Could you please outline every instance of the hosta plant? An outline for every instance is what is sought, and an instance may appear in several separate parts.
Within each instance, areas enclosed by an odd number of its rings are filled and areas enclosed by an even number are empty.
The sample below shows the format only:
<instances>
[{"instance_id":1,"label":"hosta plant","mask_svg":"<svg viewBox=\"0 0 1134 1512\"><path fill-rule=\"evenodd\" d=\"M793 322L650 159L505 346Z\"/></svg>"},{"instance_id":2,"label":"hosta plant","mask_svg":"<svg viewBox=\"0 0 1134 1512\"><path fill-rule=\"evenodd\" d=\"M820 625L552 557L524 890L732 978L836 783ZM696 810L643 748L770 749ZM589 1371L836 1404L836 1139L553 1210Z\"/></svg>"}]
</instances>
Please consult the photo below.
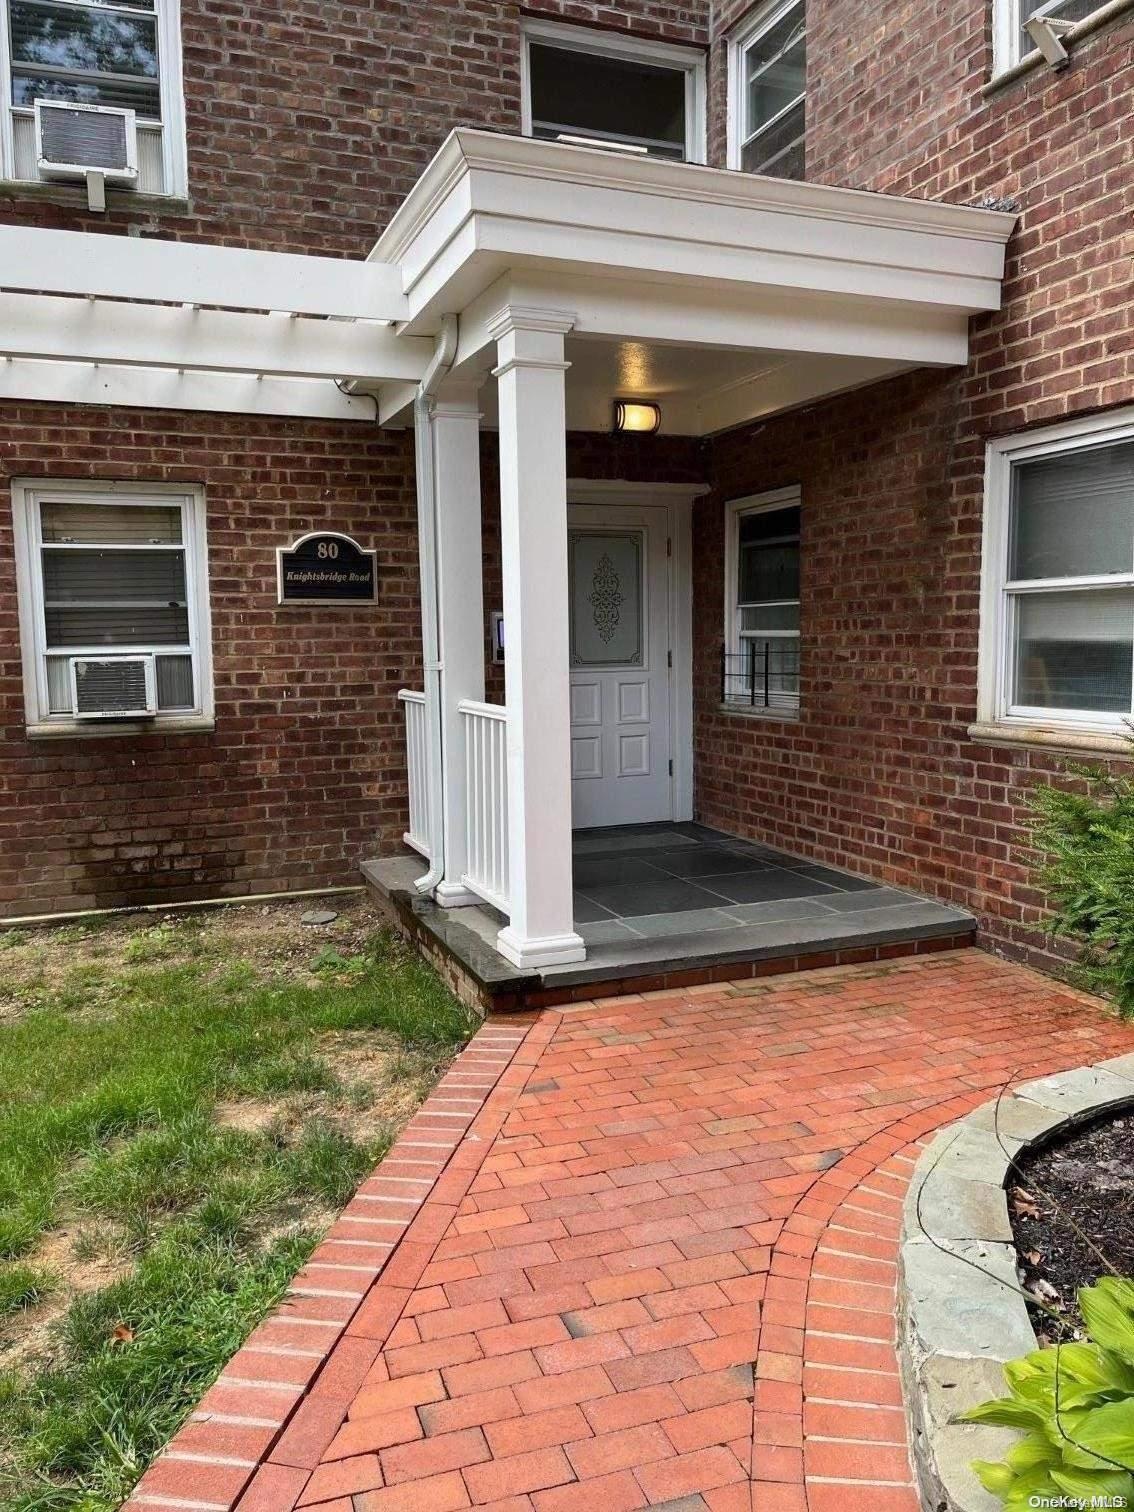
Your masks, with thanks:
<instances>
[{"instance_id":1,"label":"hosta plant","mask_svg":"<svg viewBox=\"0 0 1134 1512\"><path fill-rule=\"evenodd\" d=\"M1003 1367L1009 1395L974 1408L961 1421L1019 1429L1024 1433L1000 1462L975 1461L973 1467L985 1488L1000 1498L1008 1512L1029 1512L1036 1507L1053 1505L1134 1509L1134 1280L1107 1276L1079 1292L1079 1302L1090 1340L1040 1349Z\"/></svg>"}]
</instances>

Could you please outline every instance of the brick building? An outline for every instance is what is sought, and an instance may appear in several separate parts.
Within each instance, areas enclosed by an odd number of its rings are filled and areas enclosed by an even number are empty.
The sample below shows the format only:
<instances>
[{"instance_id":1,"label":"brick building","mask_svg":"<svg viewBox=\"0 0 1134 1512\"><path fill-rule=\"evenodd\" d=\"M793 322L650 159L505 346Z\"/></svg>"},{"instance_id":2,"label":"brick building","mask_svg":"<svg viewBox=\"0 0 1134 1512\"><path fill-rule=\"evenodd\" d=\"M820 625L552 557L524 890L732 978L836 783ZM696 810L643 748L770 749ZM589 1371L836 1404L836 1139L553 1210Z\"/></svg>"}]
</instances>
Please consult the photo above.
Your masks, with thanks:
<instances>
[{"instance_id":1,"label":"brick building","mask_svg":"<svg viewBox=\"0 0 1134 1512\"><path fill-rule=\"evenodd\" d=\"M987 946L1047 961L1021 831L1026 791L1069 751L1119 758L1134 678L1134 500L1128 139L1134 29L1126 0L955 0L936 8L845 0L615 5L477 0L269 5L247 0L1 0L0 71L0 466L13 503L0 517L0 908L7 917L350 885L362 861L398 850L406 829L433 859L441 904L487 901L512 921L504 953L519 969L580 959L570 908L572 801L576 828L693 820L973 913ZM373 563L373 601L281 601L277 551L316 533ZM475 829L476 782L499 812ZM508 682L494 653L502 609Z\"/></svg>"}]
</instances>

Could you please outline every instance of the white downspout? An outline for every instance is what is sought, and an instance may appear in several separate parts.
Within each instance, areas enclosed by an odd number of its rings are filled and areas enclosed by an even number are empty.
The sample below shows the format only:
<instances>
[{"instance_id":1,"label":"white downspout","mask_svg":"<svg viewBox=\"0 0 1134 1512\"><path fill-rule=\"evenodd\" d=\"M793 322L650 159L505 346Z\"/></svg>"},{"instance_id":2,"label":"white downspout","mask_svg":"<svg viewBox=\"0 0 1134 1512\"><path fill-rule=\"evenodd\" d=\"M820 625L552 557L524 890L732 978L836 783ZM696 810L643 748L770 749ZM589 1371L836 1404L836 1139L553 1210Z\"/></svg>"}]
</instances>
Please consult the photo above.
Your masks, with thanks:
<instances>
[{"instance_id":1,"label":"white downspout","mask_svg":"<svg viewBox=\"0 0 1134 1512\"><path fill-rule=\"evenodd\" d=\"M417 892L430 895L444 876L443 755L438 565L438 530L433 429L433 398L440 383L451 369L456 356L459 332L459 317L447 314L442 320L435 351L421 381L414 402L415 446L426 730L426 778L428 791L430 863L428 871L416 882Z\"/></svg>"}]
</instances>

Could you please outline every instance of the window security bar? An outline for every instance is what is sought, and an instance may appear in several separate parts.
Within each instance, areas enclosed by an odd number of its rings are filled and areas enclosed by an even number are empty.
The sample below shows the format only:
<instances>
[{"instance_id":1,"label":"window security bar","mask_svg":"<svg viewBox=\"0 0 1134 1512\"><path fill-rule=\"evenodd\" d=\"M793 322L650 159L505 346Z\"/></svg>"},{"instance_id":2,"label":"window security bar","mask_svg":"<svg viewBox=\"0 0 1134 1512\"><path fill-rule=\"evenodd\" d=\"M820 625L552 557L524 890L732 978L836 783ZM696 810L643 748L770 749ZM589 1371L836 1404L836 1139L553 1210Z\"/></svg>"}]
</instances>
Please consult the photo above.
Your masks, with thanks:
<instances>
[{"instance_id":1,"label":"window security bar","mask_svg":"<svg viewBox=\"0 0 1134 1512\"><path fill-rule=\"evenodd\" d=\"M721 652L721 702L765 709L795 709L799 706L800 674L798 664L798 642L793 638L749 638L740 652L731 653L723 646Z\"/></svg>"}]
</instances>

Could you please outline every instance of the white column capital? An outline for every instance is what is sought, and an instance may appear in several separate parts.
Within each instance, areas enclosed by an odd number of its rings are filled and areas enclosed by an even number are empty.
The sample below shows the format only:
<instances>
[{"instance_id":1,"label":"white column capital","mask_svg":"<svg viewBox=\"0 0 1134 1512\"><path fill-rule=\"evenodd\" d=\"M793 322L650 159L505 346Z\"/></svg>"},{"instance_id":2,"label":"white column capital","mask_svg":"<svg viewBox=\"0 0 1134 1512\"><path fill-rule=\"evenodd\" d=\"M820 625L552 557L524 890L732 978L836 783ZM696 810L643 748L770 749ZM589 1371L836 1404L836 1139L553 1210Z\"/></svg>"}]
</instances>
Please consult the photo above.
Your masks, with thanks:
<instances>
[{"instance_id":1,"label":"white column capital","mask_svg":"<svg viewBox=\"0 0 1134 1512\"><path fill-rule=\"evenodd\" d=\"M513 332L527 332L565 335L573 329L577 322L577 316L574 312L521 305L507 304L486 322L487 331L493 339L499 341Z\"/></svg>"},{"instance_id":2,"label":"white column capital","mask_svg":"<svg viewBox=\"0 0 1134 1512\"><path fill-rule=\"evenodd\" d=\"M575 325L575 317L572 313L509 305L503 308L487 324L487 329L496 342L499 362L492 375L498 379L517 368L540 369L565 372L570 365L564 359L564 337Z\"/></svg>"}]
</instances>

